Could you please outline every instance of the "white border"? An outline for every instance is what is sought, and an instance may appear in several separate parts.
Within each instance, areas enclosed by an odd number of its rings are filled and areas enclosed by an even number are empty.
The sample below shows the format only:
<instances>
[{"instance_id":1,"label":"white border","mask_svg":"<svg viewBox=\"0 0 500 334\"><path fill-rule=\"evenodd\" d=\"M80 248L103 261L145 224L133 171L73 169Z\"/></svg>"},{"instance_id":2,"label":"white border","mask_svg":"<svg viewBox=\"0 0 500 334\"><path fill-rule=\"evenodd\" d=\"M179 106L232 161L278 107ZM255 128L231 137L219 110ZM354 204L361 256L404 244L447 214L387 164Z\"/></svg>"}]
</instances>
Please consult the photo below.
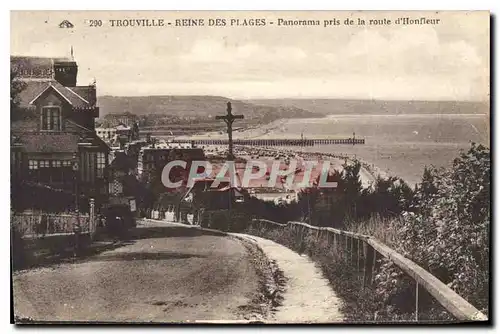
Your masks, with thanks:
<instances>
[{"instance_id":1,"label":"white border","mask_svg":"<svg viewBox=\"0 0 500 334\"><path fill-rule=\"evenodd\" d=\"M9 109L8 86L8 72L10 41L9 36L9 10L90 10L160 10L307 10L491 10L493 14L498 14L500 1L496 0L462 0L448 1L426 0L413 1L383 0L372 1L368 0L354 0L339 2L311 0L290 0L281 2L265 0L237 1L225 0L204 0L190 1L186 0L173 2L140 0L132 2L116 1L105 3L101 0L71 1L54 0L49 2L37 1L17 1L8 5L6 0L0 5L6 9L1 12L0 21L3 50L0 54L2 58L2 89L4 93L3 114L5 118ZM0 200L0 204L3 221L2 226L4 230L1 234L3 239L0 243L2 247L2 262L0 266L2 270L2 288L7 292L2 299L2 317L3 331L9 332L16 329L8 324L10 320L10 301L7 296L10 292L9 249L10 245L9 234L9 208L10 188L4 185ZM10 147L10 124L6 121L0 122L2 128L0 132L3 137L0 143L3 152L1 156L6 157ZM344 327L333 329L342 332L350 329L355 331L384 332L388 330L399 332L411 328L354 328ZM1 165L2 171L2 185L9 184L10 164L5 163ZM318 328L297 327L273 329L287 333L291 331L318 329ZM461 328L435 328L439 331L473 331L468 327ZM126 329L122 327L113 329L113 331L126 331L142 332L143 328ZM188 330L232 330L236 328L194 328ZM497 268L500 257L497 251L499 247L494 247L496 252L492 255ZM494 319L498 322L498 298L493 298L496 302ZM494 239L497 243L500 228L496 226ZM87 328L95 332L101 332L105 328ZM72 328L61 328L64 332L76 330ZM494 129L498 129L498 117L496 117ZM413 326L412 330L430 330ZM498 45L498 37L495 33L495 45ZM495 140L494 146L498 148L499 142ZM499 207L495 201L491 207ZM491 93L497 96L498 89ZM498 181L493 186L497 190ZM497 293L499 289L497 285L494 289ZM166 330L157 326L157 330ZM254 331L262 328L253 327ZM174 332L179 329L169 328ZM32 328L30 332L38 329ZM331 330L329 327L323 330Z\"/></svg>"}]
</instances>

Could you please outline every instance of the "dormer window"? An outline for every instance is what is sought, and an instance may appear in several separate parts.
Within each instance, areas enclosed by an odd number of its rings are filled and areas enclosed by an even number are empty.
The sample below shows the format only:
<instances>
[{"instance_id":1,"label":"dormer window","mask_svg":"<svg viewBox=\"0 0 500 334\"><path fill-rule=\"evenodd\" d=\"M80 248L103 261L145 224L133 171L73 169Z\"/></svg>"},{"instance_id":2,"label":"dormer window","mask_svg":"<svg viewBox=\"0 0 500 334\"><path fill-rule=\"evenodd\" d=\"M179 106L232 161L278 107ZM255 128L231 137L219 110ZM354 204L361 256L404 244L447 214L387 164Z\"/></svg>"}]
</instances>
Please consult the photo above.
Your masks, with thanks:
<instances>
[{"instance_id":1,"label":"dormer window","mask_svg":"<svg viewBox=\"0 0 500 334\"><path fill-rule=\"evenodd\" d=\"M42 108L41 127L42 130L51 131L60 131L61 129L61 111L60 107L54 106L47 106L49 107L44 107Z\"/></svg>"}]
</instances>

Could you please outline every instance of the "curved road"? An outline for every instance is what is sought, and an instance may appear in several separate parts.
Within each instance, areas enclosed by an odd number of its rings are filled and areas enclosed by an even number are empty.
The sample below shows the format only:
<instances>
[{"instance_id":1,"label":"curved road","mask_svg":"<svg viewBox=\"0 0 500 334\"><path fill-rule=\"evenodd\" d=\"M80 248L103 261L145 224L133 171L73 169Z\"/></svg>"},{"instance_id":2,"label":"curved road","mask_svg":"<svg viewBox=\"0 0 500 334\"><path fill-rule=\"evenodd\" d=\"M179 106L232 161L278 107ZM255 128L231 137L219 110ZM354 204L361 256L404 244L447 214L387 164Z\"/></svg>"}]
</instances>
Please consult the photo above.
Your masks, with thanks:
<instances>
[{"instance_id":1,"label":"curved road","mask_svg":"<svg viewBox=\"0 0 500 334\"><path fill-rule=\"evenodd\" d=\"M236 239L214 235L207 235L199 230L173 226L149 226L137 228L132 240L122 246L74 263L67 263L15 273L13 277L14 299L14 309L17 316L48 321L117 321L124 322L153 321L163 322L193 320L231 320L244 319L239 309L244 309L258 291L258 278L244 246Z\"/></svg>"}]
</instances>

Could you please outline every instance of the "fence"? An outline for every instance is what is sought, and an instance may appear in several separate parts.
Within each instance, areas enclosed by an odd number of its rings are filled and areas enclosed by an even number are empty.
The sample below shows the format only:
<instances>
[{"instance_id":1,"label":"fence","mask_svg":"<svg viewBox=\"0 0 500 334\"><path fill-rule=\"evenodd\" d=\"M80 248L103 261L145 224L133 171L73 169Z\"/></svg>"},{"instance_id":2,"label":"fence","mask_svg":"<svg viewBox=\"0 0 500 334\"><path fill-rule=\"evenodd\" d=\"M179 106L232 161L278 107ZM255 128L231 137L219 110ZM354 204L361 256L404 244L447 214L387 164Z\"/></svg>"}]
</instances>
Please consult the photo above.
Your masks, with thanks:
<instances>
[{"instance_id":1,"label":"fence","mask_svg":"<svg viewBox=\"0 0 500 334\"><path fill-rule=\"evenodd\" d=\"M363 286L372 284L378 257L384 257L390 260L406 274L415 281L415 320L418 320L419 308L419 289L423 288L433 297L449 312L459 320L472 321L487 321L487 317L437 278L412 261L408 259L374 238L370 236L355 233L332 228L312 226L304 223L294 222L283 224L261 219L254 219L251 223L253 227L270 230L278 229L291 231L299 241L303 242L308 235L312 235L318 241L322 240L335 247L341 247L350 258L352 264L357 266L363 273Z\"/></svg>"},{"instance_id":2,"label":"fence","mask_svg":"<svg viewBox=\"0 0 500 334\"><path fill-rule=\"evenodd\" d=\"M11 216L11 222L12 226L20 236L25 239L34 239L47 236L56 235L74 234L78 227L80 234L89 234L92 238L96 232L97 222L95 214L95 209L94 200L91 198L89 214L85 214L67 213L61 214L38 212L35 211L31 212L13 213Z\"/></svg>"}]
</instances>

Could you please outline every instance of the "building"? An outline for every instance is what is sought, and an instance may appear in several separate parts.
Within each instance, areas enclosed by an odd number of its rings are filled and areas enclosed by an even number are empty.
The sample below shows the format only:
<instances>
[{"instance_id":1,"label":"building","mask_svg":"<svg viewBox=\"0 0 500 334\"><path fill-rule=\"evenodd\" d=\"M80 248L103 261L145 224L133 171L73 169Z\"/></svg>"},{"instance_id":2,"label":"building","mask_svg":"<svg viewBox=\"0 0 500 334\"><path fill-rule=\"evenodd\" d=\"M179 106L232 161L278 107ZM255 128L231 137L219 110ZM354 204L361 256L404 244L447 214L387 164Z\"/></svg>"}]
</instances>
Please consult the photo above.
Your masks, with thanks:
<instances>
[{"instance_id":1,"label":"building","mask_svg":"<svg viewBox=\"0 0 500 334\"><path fill-rule=\"evenodd\" d=\"M11 73L15 73L11 79L11 85L18 84L21 88L14 98L15 103L11 107L11 166L13 182L29 182L46 185L54 188L74 191L77 184L79 194L92 197L105 196L109 187L106 178L109 148L95 133L95 120L99 115L99 108L97 104L95 83L90 85L77 85L78 65L73 59L11 56Z\"/></svg>"},{"instance_id":2,"label":"building","mask_svg":"<svg viewBox=\"0 0 500 334\"><path fill-rule=\"evenodd\" d=\"M103 124L106 124L107 127L115 127L121 124L128 127L131 127L139 121L138 116L132 113L128 112L123 112L125 113L113 113L105 115L103 119Z\"/></svg>"},{"instance_id":3,"label":"building","mask_svg":"<svg viewBox=\"0 0 500 334\"><path fill-rule=\"evenodd\" d=\"M96 133L100 138L106 142L122 149L124 148L126 144L139 139L139 128L137 123L133 124L132 126L128 126L122 123L121 123L116 126L112 127L98 127L95 129Z\"/></svg>"},{"instance_id":4,"label":"building","mask_svg":"<svg viewBox=\"0 0 500 334\"><path fill-rule=\"evenodd\" d=\"M131 157L124 152L120 151L114 151L114 157L110 164L108 177L109 197L108 201L104 206L107 218L110 219L119 216L126 221L130 222L130 225L135 225L135 216L137 209L136 195L137 195L139 187L138 181L135 177L135 170L136 164Z\"/></svg>"},{"instance_id":5,"label":"building","mask_svg":"<svg viewBox=\"0 0 500 334\"><path fill-rule=\"evenodd\" d=\"M112 127L98 127L94 130L96 130L96 134L103 140L107 142L109 142L115 139L116 133L116 128Z\"/></svg>"},{"instance_id":6,"label":"building","mask_svg":"<svg viewBox=\"0 0 500 334\"><path fill-rule=\"evenodd\" d=\"M143 147L140 152L138 159L138 173L140 174L154 171L161 174L164 167L168 162L175 160L182 160L187 162L187 164L195 160L206 160L203 148L197 148L187 147L177 144L169 144L165 146Z\"/></svg>"}]
</instances>

